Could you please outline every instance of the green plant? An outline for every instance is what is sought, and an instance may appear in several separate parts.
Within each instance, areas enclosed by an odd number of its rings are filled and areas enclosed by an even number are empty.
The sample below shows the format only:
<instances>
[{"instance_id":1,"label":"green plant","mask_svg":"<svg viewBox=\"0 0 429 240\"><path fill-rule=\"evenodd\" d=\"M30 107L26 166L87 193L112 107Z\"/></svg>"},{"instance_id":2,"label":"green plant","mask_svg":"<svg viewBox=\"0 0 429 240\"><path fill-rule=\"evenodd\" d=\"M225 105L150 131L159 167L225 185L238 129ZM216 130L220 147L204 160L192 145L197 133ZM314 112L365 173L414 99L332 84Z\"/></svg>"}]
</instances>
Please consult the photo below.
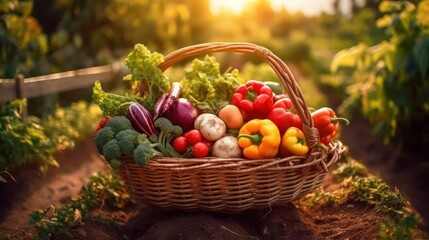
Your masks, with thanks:
<instances>
[{"instance_id":1,"label":"green plant","mask_svg":"<svg viewBox=\"0 0 429 240\"><path fill-rule=\"evenodd\" d=\"M71 203L61 208L57 209L53 206L45 210L37 210L32 212L29 217L29 223L35 225L38 231L38 239L49 239L54 236L61 237L71 237L71 230L75 227L83 223L90 215L93 210L106 206L116 208L122 208L129 202L130 198L126 191L123 183L115 172L111 171L103 174L99 173L90 177L90 182L82 188L81 192L77 197L73 198ZM114 218L112 222L117 222Z\"/></svg>"},{"instance_id":2,"label":"green plant","mask_svg":"<svg viewBox=\"0 0 429 240\"><path fill-rule=\"evenodd\" d=\"M336 168L334 169L332 174L337 181L341 181L348 178L363 177L369 176L368 175L368 171L366 167L361 163L356 160L349 157L347 161L343 161L338 163Z\"/></svg>"},{"instance_id":3,"label":"green plant","mask_svg":"<svg viewBox=\"0 0 429 240\"><path fill-rule=\"evenodd\" d=\"M56 108L53 114L42 119L41 123L47 136L56 141L56 150L69 149L73 148L76 141L81 139L89 135L94 134L96 125L101 117L101 110L94 104L90 104L84 101L80 101L69 104L71 106Z\"/></svg>"},{"instance_id":4,"label":"green plant","mask_svg":"<svg viewBox=\"0 0 429 240\"><path fill-rule=\"evenodd\" d=\"M26 100L14 100L9 103L1 104L0 109L0 170L8 171L9 170L23 165L27 162L34 158L39 159L42 168L45 169L48 165L57 166L59 165L54 159L53 155L56 150L56 145L55 140L47 136L39 119L34 117L22 118L22 112L26 105Z\"/></svg>"},{"instance_id":5,"label":"green plant","mask_svg":"<svg viewBox=\"0 0 429 240\"><path fill-rule=\"evenodd\" d=\"M385 29L385 40L373 46L368 46L362 43L350 48L338 52L331 64L331 69L344 84L347 98L342 105L341 109L361 109L362 113L374 126L374 131L382 136L387 144L394 137L398 137L405 146L414 150L427 145L429 141L429 130L427 123L429 119L429 60L428 56L429 46L429 1L420 1L417 6L410 2L404 1L382 1L379 6L380 10L384 15L376 23L377 27Z\"/></svg>"},{"instance_id":6,"label":"green plant","mask_svg":"<svg viewBox=\"0 0 429 240\"><path fill-rule=\"evenodd\" d=\"M347 182L345 187L349 189L350 193L350 197L357 200L367 202L367 203L375 206L379 210L383 212L394 214L407 206L409 206L409 202L403 197L397 189L392 190L389 186L380 179L372 177L367 177L363 178L356 178L352 181Z\"/></svg>"},{"instance_id":7,"label":"green plant","mask_svg":"<svg viewBox=\"0 0 429 240\"><path fill-rule=\"evenodd\" d=\"M59 150L68 149L73 148L76 141L95 132L96 124L101 116L101 110L96 106L82 101L74 103L67 107L57 108L53 114L41 119L34 116L22 117L22 112L28 102L24 99L20 99L5 103L0 104L0 172L6 173L6 172L24 165L31 161L37 161L42 171L46 171L48 166L59 166L58 162L54 159L54 153ZM0 180L6 180L1 178Z\"/></svg>"},{"instance_id":8,"label":"green plant","mask_svg":"<svg viewBox=\"0 0 429 240\"><path fill-rule=\"evenodd\" d=\"M413 230L418 228L419 223L420 224L421 220L418 216L409 210L405 209L405 210L396 212L398 216L394 219L387 219L384 223L380 225L378 236L378 239L382 240L399 239L403 240L420 239L420 237L417 237ZM425 238L421 237L421 239L427 239L427 235Z\"/></svg>"}]
</instances>

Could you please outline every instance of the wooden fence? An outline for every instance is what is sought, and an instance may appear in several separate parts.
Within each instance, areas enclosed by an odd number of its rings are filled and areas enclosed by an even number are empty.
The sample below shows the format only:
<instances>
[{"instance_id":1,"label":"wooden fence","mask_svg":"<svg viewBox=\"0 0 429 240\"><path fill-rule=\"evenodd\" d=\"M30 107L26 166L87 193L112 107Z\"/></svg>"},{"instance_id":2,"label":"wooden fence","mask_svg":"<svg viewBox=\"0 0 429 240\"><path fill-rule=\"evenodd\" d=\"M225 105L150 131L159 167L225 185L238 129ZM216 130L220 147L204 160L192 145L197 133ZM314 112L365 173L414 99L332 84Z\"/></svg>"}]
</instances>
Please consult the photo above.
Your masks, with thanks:
<instances>
[{"instance_id":1,"label":"wooden fence","mask_svg":"<svg viewBox=\"0 0 429 240\"><path fill-rule=\"evenodd\" d=\"M87 87L93 85L96 80L103 82L111 81L117 78L122 78L126 70L125 66L121 63L117 62L112 64L101 66L82 69L46 75L36 77L26 78L22 75L18 75L15 79L0 79L0 102L5 102L20 98L30 98L77 89Z\"/></svg>"}]
</instances>

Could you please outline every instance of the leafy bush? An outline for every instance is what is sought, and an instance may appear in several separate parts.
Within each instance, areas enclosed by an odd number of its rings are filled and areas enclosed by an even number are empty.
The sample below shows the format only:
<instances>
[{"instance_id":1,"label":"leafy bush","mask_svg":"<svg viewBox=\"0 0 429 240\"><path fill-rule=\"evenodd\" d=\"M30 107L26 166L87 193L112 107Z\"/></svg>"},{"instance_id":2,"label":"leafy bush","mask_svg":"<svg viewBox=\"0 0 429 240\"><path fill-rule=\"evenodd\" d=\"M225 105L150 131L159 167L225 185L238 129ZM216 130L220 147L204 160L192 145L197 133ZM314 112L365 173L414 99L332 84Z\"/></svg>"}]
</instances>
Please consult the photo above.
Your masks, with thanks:
<instances>
[{"instance_id":1,"label":"leafy bush","mask_svg":"<svg viewBox=\"0 0 429 240\"><path fill-rule=\"evenodd\" d=\"M75 141L80 139L94 132L98 121L101 117L101 111L97 106L88 104L84 102L73 103L69 107L56 109L54 114L42 119L32 116L26 118L22 117L22 112L26 105L26 99L20 99L6 103L0 104L0 172L8 171L26 164L30 161L34 160L38 161L42 170L46 170L49 165L54 166L58 166L57 162L54 158L54 153L59 150L73 148Z\"/></svg>"},{"instance_id":2,"label":"leafy bush","mask_svg":"<svg viewBox=\"0 0 429 240\"><path fill-rule=\"evenodd\" d=\"M429 129L427 123L429 119L429 54L429 1L421 1L418 6L406 1L381 1L379 10L385 15L376 21L376 26L385 29L386 39L373 47L361 43L351 48L338 52L331 64L331 69L337 76L338 80L343 83L347 98L342 105L342 109L361 109L362 113L374 125L374 131L382 136L387 144L394 136L402 140L401 144L407 144L405 148L414 149L425 146L429 143Z\"/></svg>"}]
</instances>

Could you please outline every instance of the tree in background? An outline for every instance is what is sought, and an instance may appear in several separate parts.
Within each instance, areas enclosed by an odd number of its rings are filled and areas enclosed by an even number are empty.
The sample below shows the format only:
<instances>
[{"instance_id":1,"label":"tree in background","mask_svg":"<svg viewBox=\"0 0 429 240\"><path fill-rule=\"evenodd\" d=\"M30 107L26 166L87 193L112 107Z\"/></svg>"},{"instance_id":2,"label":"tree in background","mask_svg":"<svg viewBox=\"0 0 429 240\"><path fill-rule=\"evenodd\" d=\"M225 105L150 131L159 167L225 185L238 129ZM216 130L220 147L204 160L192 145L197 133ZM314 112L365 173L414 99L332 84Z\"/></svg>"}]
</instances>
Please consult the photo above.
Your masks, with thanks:
<instances>
[{"instance_id":1,"label":"tree in background","mask_svg":"<svg viewBox=\"0 0 429 240\"><path fill-rule=\"evenodd\" d=\"M208 26L210 21L209 0L199 1L192 0L182 1L175 0L171 1L163 0L159 1L141 0L108 0L103 2L79 0L74 1L70 0L59 1L49 0L39 0L35 6L34 16L40 19L43 28L47 30L51 48L50 54L52 67L59 66L64 70L109 63L125 56L136 43L142 43L149 47L158 51L170 51L179 47L207 39Z\"/></svg>"}]
</instances>

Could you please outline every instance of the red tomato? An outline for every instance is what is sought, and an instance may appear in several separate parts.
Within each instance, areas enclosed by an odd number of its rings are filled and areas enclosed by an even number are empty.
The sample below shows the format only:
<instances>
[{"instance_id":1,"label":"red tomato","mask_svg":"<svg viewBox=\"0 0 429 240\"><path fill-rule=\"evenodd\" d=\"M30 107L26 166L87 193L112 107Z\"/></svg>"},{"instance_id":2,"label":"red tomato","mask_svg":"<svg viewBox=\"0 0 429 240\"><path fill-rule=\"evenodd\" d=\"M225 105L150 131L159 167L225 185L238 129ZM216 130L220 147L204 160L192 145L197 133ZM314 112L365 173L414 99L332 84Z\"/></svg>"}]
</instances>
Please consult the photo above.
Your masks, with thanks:
<instances>
[{"instance_id":1,"label":"red tomato","mask_svg":"<svg viewBox=\"0 0 429 240\"><path fill-rule=\"evenodd\" d=\"M185 134L187 142L189 145L193 146L198 143L203 139L201 132L198 130L194 129L189 131Z\"/></svg>"},{"instance_id":2,"label":"red tomato","mask_svg":"<svg viewBox=\"0 0 429 240\"><path fill-rule=\"evenodd\" d=\"M211 147L213 145L213 141L210 141L203 138L201 141L201 142L205 144L209 147Z\"/></svg>"},{"instance_id":3,"label":"red tomato","mask_svg":"<svg viewBox=\"0 0 429 240\"><path fill-rule=\"evenodd\" d=\"M193 145L192 149L192 153L194 157L198 158L202 158L207 156L209 152L209 148L208 147L205 143L199 142L194 145Z\"/></svg>"},{"instance_id":4,"label":"red tomato","mask_svg":"<svg viewBox=\"0 0 429 240\"><path fill-rule=\"evenodd\" d=\"M174 139L172 143L173 148L179 153L183 154L184 153L187 151L188 143L185 137L183 136L179 136Z\"/></svg>"}]
</instances>

